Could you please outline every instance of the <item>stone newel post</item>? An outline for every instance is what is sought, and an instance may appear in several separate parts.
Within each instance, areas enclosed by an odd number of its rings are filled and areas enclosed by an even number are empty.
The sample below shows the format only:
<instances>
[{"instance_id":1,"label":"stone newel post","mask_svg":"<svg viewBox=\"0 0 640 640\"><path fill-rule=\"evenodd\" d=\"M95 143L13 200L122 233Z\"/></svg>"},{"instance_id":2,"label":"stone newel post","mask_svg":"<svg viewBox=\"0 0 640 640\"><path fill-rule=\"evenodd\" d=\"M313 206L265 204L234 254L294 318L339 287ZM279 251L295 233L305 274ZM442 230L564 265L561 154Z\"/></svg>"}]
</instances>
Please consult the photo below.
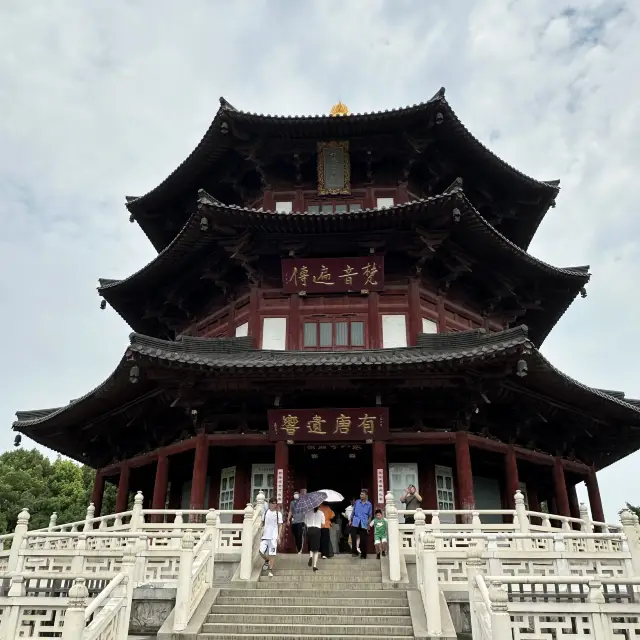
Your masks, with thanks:
<instances>
[{"instance_id":1,"label":"stone newel post","mask_svg":"<svg viewBox=\"0 0 640 640\"><path fill-rule=\"evenodd\" d=\"M130 531L136 531L140 529L144 523L144 517L142 512L143 506L143 495L141 491L137 491L134 501L130 523Z\"/></svg>"},{"instance_id":2,"label":"stone newel post","mask_svg":"<svg viewBox=\"0 0 640 640\"><path fill-rule=\"evenodd\" d=\"M68 607L65 613L63 630L62 635L62 640L78 640L82 637L85 626L85 609L89 595L84 578L77 578L69 591L68 598Z\"/></svg>"},{"instance_id":3,"label":"stone newel post","mask_svg":"<svg viewBox=\"0 0 640 640\"><path fill-rule=\"evenodd\" d=\"M492 581L488 589L491 606L491 627L493 640L502 640L512 637L511 624L510 616L508 612L508 593L503 589L501 581Z\"/></svg>"},{"instance_id":4,"label":"stone newel post","mask_svg":"<svg viewBox=\"0 0 640 640\"><path fill-rule=\"evenodd\" d=\"M253 561L253 522L254 510L251 504L247 504L244 510L244 514L241 541L242 539L240 570L240 579L245 580L249 580L251 576L252 565Z\"/></svg>"},{"instance_id":5,"label":"stone newel post","mask_svg":"<svg viewBox=\"0 0 640 640\"><path fill-rule=\"evenodd\" d=\"M631 554L633 571L635 577L640 577L640 533L636 516L628 508L619 513L623 531L627 539L627 543Z\"/></svg>"},{"instance_id":6,"label":"stone newel post","mask_svg":"<svg viewBox=\"0 0 640 640\"><path fill-rule=\"evenodd\" d=\"M214 581L215 563L215 556L217 548L217 537L218 533L217 529L218 513L213 509L209 509L206 515L205 528L204 536L210 536L209 542L207 543L210 549L211 558L210 567L210 573L207 579L209 585L212 585Z\"/></svg>"},{"instance_id":7,"label":"stone newel post","mask_svg":"<svg viewBox=\"0 0 640 640\"><path fill-rule=\"evenodd\" d=\"M415 529L414 530L414 546L417 550L424 536L423 535L426 531L426 517L424 512L420 507L416 511L414 518Z\"/></svg>"},{"instance_id":8,"label":"stone newel post","mask_svg":"<svg viewBox=\"0 0 640 640\"><path fill-rule=\"evenodd\" d=\"M28 530L28 525L30 517L29 511L25 507L18 516L10 551L8 563L8 572L15 572L18 564L19 553L24 537Z\"/></svg>"},{"instance_id":9,"label":"stone newel post","mask_svg":"<svg viewBox=\"0 0 640 640\"><path fill-rule=\"evenodd\" d=\"M438 577L436 546L436 537L430 532L423 535L422 542L423 546L424 560L422 567L424 573L423 577L423 581L425 592L425 606L427 621L428 635L437 637L442 634L442 626L440 606L440 591Z\"/></svg>"},{"instance_id":10,"label":"stone newel post","mask_svg":"<svg viewBox=\"0 0 640 640\"><path fill-rule=\"evenodd\" d=\"M195 546L195 540L192 532L188 529L183 535L181 542L180 562L178 576L178 583L176 593L176 603L174 613L174 632L183 631L186 627L188 623L189 612L191 596L191 581L193 562L193 550Z\"/></svg>"},{"instance_id":11,"label":"stone newel post","mask_svg":"<svg viewBox=\"0 0 640 640\"><path fill-rule=\"evenodd\" d=\"M93 523L92 521L94 517L95 513L95 507L93 503L90 503L87 509L84 526L83 527L83 532L91 531L93 528Z\"/></svg>"},{"instance_id":12,"label":"stone newel post","mask_svg":"<svg viewBox=\"0 0 640 640\"><path fill-rule=\"evenodd\" d=\"M385 498L386 508L386 517L388 525L388 539L389 577L392 582L399 582L401 578L400 545L400 537L398 517L398 512L395 503L393 493L388 491Z\"/></svg>"}]
</instances>

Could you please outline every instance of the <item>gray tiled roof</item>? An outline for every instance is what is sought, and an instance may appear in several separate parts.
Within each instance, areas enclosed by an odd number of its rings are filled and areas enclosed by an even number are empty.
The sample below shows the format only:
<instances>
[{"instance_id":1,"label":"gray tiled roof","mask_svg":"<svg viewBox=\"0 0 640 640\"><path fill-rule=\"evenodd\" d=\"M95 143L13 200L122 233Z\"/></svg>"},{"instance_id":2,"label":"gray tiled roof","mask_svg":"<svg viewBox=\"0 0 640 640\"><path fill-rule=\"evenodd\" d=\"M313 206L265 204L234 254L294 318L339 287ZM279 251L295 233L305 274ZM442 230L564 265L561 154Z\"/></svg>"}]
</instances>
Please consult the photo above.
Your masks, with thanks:
<instances>
[{"instance_id":1,"label":"gray tiled roof","mask_svg":"<svg viewBox=\"0 0 640 640\"><path fill-rule=\"evenodd\" d=\"M456 145L461 148L468 159L483 163L487 168L498 172L503 178L510 179L520 186L548 197L550 202L557 194L559 181L539 181L524 174L498 157L468 131L445 99L445 91L442 87L431 99L426 102L403 108L338 117L326 115L306 116L272 116L241 111L234 108L224 99L220 99L220 107L204 136L189 156L159 185L143 196L132 199L127 198L126 205L132 214L137 215L164 205L166 199L187 185L191 185L210 164L220 160L229 146L229 133L222 129L223 122L236 122L246 128L252 127L263 135L272 135L280 137L299 137L346 136L365 133L380 129L394 130L410 121L418 121L433 117L438 113L443 114L444 120L440 127L453 137ZM540 221L523 221L528 227L533 222L533 229L524 234L522 246L527 246ZM158 251L162 250L167 243L151 237ZM152 223L139 220L144 229Z\"/></svg>"},{"instance_id":2,"label":"gray tiled roof","mask_svg":"<svg viewBox=\"0 0 640 640\"><path fill-rule=\"evenodd\" d=\"M250 347L250 338L220 338L214 339L183 337L174 342L133 334L128 352L178 364L201 366L210 370L241 370L274 369L287 371L291 376L297 370L310 368L335 369L363 369L379 367L391 368L442 363L461 363L472 360L483 360L493 358L499 353L506 353L528 342L526 326L496 333L487 333L476 331L452 334L436 334L421 337L419 346L391 349L377 349L334 351L283 351L255 350Z\"/></svg>"},{"instance_id":3,"label":"gray tiled roof","mask_svg":"<svg viewBox=\"0 0 640 640\"><path fill-rule=\"evenodd\" d=\"M531 328L531 338L537 345L541 343L590 277L587 266L563 268L556 267L532 256L505 237L483 218L466 197L462 189L455 189L448 193L381 209L365 209L358 212L341 213L282 213L224 205L210 200L208 194L201 192L202 209L194 212L178 235L159 255L137 272L122 280L101 280L98 291L122 316L136 330L151 331L147 326L136 321L142 313L136 306L140 291L161 284L193 259L193 255L203 249L215 246L219 235L213 232L203 232L200 227L201 218L206 215L212 223L240 231L250 230L258 234L316 234L399 229L410 230L420 225L451 231L457 244L469 255L488 265L496 272L510 275L540 286L546 311L534 320L526 319ZM450 226L453 208L460 210L460 221ZM555 292L553 301L544 298L546 284Z\"/></svg>"},{"instance_id":4,"label":"gray tiled roof","mask_svg":"<svg viewBox=\"0 0 640 640\"><path fill-rule=\"evenodd\" d=\"M274 380L306 375L313 371L331 375L385 376L412 375L433 372L463 370L472 365L482 372L482 365L524 358L530 370L525 378L509 378L519 387L539 392L545 397L558 398L605 421L614 420L624 424L640 424L640 401L621 399L619 393L611 394L582 384L557 370L531 344L527 336L527 327L523 325L506 331L489 333L480 330L452 333L420 335L417 346L407 348L318 352L257 350L252 348L251 338L197 338L184 336L173 342L133 333L130 337L130 346L114 372L99 386L82 397L61 408L18 412L13 428L32 436L48 432L32 431L47 426L73 429L94 419L105 411L153 390L154 386L132 385L129 381L129 370L135 361L143 372L146 367L180 368L200 371L205 375L248 378L267 375ZM47 437L38 435L45 445Z\"/></svg>"}]
</instances>

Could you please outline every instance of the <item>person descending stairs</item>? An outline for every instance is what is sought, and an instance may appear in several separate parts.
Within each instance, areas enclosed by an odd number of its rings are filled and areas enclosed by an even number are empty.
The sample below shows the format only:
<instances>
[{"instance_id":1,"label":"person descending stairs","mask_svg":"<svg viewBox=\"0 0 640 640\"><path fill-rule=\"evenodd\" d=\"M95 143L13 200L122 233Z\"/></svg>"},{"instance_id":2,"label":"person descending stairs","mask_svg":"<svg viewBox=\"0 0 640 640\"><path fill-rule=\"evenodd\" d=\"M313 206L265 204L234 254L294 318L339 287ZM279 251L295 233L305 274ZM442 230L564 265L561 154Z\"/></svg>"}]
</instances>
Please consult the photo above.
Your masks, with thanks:
<instances>
[{"instance_id":1,"label":"person descending stairs","mask_svg":"<svg viewBox=\"0 0 640 640\"><path fill-rule=\"evenodd\" d=\"M198 636L199 640L249 640L285 638L293 640L387 640L406 640L414 638L406 590L383 590L380 561L338 557L328 560L321 560L315 573L307 566L307 559L303 556L281 556L275 576L261 575L255 589L221 589Z\"/></svg>"}]
</instances>

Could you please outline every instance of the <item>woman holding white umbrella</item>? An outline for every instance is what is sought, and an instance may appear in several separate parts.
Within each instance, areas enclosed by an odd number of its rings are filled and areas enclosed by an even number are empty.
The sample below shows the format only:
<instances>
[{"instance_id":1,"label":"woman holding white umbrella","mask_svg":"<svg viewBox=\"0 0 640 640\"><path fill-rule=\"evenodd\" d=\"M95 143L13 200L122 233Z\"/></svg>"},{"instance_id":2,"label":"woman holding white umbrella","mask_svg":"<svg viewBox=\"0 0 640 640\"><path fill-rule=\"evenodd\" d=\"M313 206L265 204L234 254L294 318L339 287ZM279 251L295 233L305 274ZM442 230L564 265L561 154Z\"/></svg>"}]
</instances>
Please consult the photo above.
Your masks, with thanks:
<instances>
[{"instance_id":1,"label":"woman holding white umbrella","mask_svg":"<svg viewBox=\"0 0 640 640\"><path fill-rule=\"evenodd\" d=\"M344 497L337 491L326 489L320 491L326 494L327 498L320 507L324 514L325 518L325 523L321 531L321 553L323 559L330 558L335 554L339 554L339 544L340 528L338 524L333 521L337 514L331 508L329 504L339 503L344 501Z\"/></svg>"}]
</instances>

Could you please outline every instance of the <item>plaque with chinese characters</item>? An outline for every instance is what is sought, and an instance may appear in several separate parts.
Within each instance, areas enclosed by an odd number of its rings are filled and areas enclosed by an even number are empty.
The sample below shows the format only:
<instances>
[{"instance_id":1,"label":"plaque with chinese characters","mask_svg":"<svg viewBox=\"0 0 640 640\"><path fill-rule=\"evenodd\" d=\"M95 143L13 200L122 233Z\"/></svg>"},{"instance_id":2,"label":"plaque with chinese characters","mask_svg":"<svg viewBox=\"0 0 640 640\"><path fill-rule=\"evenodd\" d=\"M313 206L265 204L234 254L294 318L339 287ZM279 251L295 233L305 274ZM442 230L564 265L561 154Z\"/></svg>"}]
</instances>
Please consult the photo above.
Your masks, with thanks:
<instances>
[{"instance_id":1,"label":"plaque with chinese characters","mask_svg":"<svg viewBox=\"0 0 640 640\"><path fill-rule=\"evenodd\" d=\"M371 408L325 409L304 409L272 410L268 411L269 431L270 440L290 440L296 442L317 442L383 440L388 436L388 408L377 407Z\"/></svg>"},{"instance_id":2,"label":"plaque with chinese characters","mask_svg":"<svg viewBox=\"0 0 640 640\"><path fill-rule=\"evenodd\" d=\"M282 259L281 263L282 269L283 287L286 293L316 293L378 291L383 289L384 281L384 257L371 255L365 257L339 258Z\"/></svg>"},{"instance_id":3,"label":"plaque with chinese characters","mask_svg":"<svg viewBox=\"0 0 640 640\"><path fill-rule=\"evenodd\" d=\"M329 142L318 142L317 146L318 158L318 195L347 195L351 193L350 184L350 174L349 141L331 141Z\"/></svg>"}]
</instances>

